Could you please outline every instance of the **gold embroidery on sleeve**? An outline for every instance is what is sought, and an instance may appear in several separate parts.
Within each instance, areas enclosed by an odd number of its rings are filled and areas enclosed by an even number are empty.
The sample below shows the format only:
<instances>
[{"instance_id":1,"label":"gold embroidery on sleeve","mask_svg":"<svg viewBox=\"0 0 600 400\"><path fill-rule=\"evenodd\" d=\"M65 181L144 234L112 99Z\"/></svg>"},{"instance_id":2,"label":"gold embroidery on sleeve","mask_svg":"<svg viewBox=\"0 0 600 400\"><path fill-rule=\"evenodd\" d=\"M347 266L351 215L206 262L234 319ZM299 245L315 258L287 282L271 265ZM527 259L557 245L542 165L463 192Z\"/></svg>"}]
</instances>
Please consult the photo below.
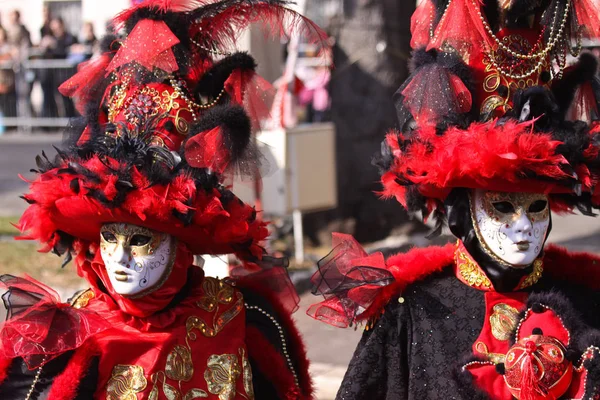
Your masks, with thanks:
<instances>
[{"instance_id":1,"label":"gold embroidery on sleeve","mask_svg":"<svg viewBox=\"0 0 600 400\"><path fill-rule=\"evenodd\" d=\"M147 381L144 375L144 371L141 366L133 365L122 365L120 364L113 367L112 373L107 385L107 400L137 400L137 394L143 391L147 386Z\"/></svg>"}]
</instances>

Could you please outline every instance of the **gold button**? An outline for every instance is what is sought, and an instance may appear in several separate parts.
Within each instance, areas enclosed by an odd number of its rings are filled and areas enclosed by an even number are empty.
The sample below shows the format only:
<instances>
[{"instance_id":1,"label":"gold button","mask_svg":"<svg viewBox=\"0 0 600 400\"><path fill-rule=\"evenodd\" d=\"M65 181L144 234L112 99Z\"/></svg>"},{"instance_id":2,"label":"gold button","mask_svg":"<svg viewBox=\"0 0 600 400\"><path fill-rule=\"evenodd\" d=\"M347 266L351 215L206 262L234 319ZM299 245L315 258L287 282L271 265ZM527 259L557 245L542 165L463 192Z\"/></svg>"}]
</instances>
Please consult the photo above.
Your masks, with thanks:
<instances>
[{"instance_id":1,"label":"gold button","mask_svg":"<svg viewBox=\"0 0 600 400\"><path fill-rule=\"evenodd\" d=\"M398 303L403 304L405 301L406 300L402 297L399 297L398 299Z\"/></svg>"}]
</instances>

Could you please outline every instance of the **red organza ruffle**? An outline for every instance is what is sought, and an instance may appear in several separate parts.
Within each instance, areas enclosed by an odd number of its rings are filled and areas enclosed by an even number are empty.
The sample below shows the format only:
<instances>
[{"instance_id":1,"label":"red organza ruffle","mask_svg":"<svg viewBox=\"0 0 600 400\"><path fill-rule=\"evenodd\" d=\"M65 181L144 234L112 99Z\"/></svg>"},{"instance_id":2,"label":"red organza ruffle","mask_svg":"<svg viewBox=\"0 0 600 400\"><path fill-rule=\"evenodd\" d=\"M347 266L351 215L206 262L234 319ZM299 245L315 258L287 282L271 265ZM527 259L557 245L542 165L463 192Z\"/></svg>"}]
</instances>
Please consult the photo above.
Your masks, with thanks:
<instances>
[{"instance_id":1,"label":"red organza ruffle","mask_svg":"<svg viewBox=\"0 0 600 400\"><path fill-rule=\"evenodd\" d=\"M21 278L3 274L0 278L0 289L8 291L2 296L8 311L7 321L1 326L0 337L0 358L12 359L18 357L22 357L30 369L36 368L55 357L65 352L78 348L90 337L111 327L102 317L92 311L84 309L76 309L65 303L61 303L59 296L55 291L30 277Z\"/></svg>"},{"instance_id":2,"label":"red organza ruffle","mask_svg":"<svg viewBox=\"0 0 600 400\"><path fill-rule=\"evenodd\" d=\"M435 49L443 50L448 45L454 48L461 55L469 59L476 57L484 50L493 48L492 44L477 11L477 7L481 7L479 1L467 0L452 0L444 14L441 18L434 32L434 35L429 44L426 50Z\"/></svg>"},{"instance_id":3,"label":"red organza ruffle","mask_svg":"<svg viewBox=\"0 0 600 400\"><path fill-rule=\"evenodd\" d=\"M472 103L471 94L460 78L437 64L428 64L419 69L399 91L403 98L403 105L408 108L418 125L427 124L435 124L446 116L466 113L471 109Z\"/></svg>"},{"instance_id":4,"label":"red organza ruffle","mask_svg":"<svg viewBox=\"0 0 600 400\"><path fill-rule=\"evenodd\" d=\"M313 294L320 294L326 299L322 302L313 305L308 309L307 314L312 317L338 327L348 327L355 321L360 314L369 308L382 290L395 281L392 273L386 266L383 254L379 253L369 255L352 236L338 233L333 233L333 244L334 248L331 253L318 262L318 271L313 275L312 280L314 286Z\"/></svg>"}]
</instances>

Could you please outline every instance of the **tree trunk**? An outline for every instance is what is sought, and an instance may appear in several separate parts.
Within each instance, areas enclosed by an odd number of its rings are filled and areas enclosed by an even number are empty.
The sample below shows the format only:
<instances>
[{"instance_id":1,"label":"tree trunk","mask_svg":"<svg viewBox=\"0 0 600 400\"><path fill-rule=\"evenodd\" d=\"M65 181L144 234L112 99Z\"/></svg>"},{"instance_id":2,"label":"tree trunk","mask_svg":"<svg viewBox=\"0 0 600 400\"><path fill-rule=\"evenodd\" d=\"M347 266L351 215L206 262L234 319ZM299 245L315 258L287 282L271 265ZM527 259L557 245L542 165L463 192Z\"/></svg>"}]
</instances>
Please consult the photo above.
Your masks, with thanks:
<instances>
[{"instance_id":1,"label":"tree trunk","mask_svg":"<svg viewBox=\"0 0 600 400\"><path fill-rule=\"evenodd\" d=\"M360 241L371 241L383 239L389 235L392 229L408 220L406 213L395 200L382 201L376 193L382 189L377 168L371 165L371 158L379 151L381 143L389 129L397 126L395 109L392 102L392 95L408 75L408 60L410 56L410 18L416 6L411 0L344 0L344 15L337 21L333 21L330 30L336 41L334 49L334 68L330 85L332 104L331 115L336 128L339 208L335 210L310 216L306 219L307 230L315 240L322 239L325 235L314 235L314 231L324 228L335 229L351 233Z\"/></svg>"}]
</instances>

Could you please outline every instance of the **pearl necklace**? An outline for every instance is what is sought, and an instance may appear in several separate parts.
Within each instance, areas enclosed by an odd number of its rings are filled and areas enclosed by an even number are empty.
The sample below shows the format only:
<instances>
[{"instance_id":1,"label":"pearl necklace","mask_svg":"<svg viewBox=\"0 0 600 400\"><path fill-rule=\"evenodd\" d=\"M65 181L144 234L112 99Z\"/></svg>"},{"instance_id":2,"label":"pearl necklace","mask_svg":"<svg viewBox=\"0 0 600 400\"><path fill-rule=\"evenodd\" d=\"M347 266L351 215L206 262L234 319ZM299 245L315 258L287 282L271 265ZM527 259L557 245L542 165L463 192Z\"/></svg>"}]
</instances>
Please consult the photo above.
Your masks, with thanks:
<instances>
[{"instance_id":1,"label":"pearl necklace","mask_svg":"<svg viewBox=\"0 0 600 400\"><path fill-rule=\"evenodd\" d=\"M197 116L193 109L200 109L205 110L215 106L221 99L225 92L225 87L221 90L219 94L210 102L205 104L199 104L193 101L190 97L186 95L184 91L185 87L183 82L177 80L172 76L170 76L169 79L171 85L174 89L177 94L185 101L189 108L195 123L197 120Z\"/></svg>"},{"instance_id":2,"label":"pearl necklace","mask_svg":"<svg viewBox=\"0 0 600 400\"><path fill-rule=\"evenodd\" d=\"M220 50L211 49L194 40L193 38L190 38L190 41L195 45L201 49L206 51L212 54L222 56L229 56L233 53L224 52L218 51Z\"/></svg>"},{"instance_id":3,"label":"pearl necklace","mask_svg":"<svg viewBox=\"0 0 600 400\"><path fill-rule=\"evenodd\" d=\"M38 382L42 372L42 368L43 364L46 360L46 356L44 356L42 360L42 364L37 368L37 371L31 386L25 398L25 400L30 400L33 393Z\"/></svg>"},{"instance_id":4,"label":"pearl necklace","mask_svg":"<svg viewBox=\"0 0 600 400\"><path fill-rule=\"evenodd\" d=\"M477 4L477 0L471 0L476 9L477 13L485 29L497 45L500 48L515 58L531 60L535 59L544 58L556 45L563 35L571 6L571 0L567 0L567 2L564 13L562 17L559 29L555 31L556 24L558 15L559 3L556 5L553 16L553 21L550 28L550 34L549 41L545 48L538 52L533 54L520 54L511 49L502 42L494 33L481 11L481 9Z\"/></svg>"}]
</instances>

